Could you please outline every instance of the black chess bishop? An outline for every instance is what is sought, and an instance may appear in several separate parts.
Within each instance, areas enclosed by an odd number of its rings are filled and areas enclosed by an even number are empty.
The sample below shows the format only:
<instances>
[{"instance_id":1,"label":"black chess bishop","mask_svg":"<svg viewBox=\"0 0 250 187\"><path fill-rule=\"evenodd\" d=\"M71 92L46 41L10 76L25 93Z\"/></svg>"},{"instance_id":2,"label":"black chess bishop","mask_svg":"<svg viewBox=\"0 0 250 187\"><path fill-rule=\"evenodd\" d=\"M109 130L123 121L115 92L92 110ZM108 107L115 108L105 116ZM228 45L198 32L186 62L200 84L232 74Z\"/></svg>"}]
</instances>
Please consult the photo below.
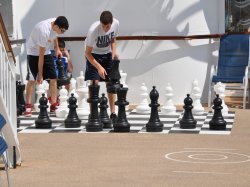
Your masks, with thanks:
<instances>
[{"instance_id":1,"label":"black chess bishop","mask_svg":"<svg viewBox=\"0 0 250 187\"><path fill-rule=\"evenodd\" d=\"M149 132L161 132L163 129L163 124L160 120L158 112L158 106L159 108L160 104L158 104L158 101L159 95L158 91L157 91L155 86L153 86L153 88L150 93L150 97L151 103L149 105L151 108L150 118L147 124L146 125L146 131Z\"/></svg>"},{"instance_id":2,"label":"black chess bishop","mask_svg":"<svg viewBox=\"0 0 250 187\"><path fill-rule=\"evenodd\" d=\"M40 110L38 118L35 121L35 127L41 129L51 128L52 126L52 121L49 117L47 112L48 104L47 106L48 101L47 97L46 99L44 92L39 100L39 104L40 104L39 106Z\"/></svg>"},{"instance_id":3,"label":"black chess bishop","mask_svg":"<svg viewBox=\"0 0 250 187\"><path fill-rule=\"evenodd\" d=\"M180 124L180 128L183 129L192 129L196 128L197 121L194 118L192 112L193 107L192 105L193 101L191 97L190 98L190 94L187 94L187 96L184 100L184 107L183 105L184 110L184 114L182 118L179 122Z\"/></svg>"},{"instance_id":4,"label":"black chess bishop","mask_svg":"<svg viewBox=\"0 0 250 187\"><path fill-rule=\"evenodd\" d=\"M210 130L225 130L226 128L227 123L224 119L222 115L222 114L221 110L223 109L222 104L222 100L220 99L218 94L217 93L215 100L214 98L213 104L214 104L212 108L214 109L214 113L211 121L209 121L209 126Z\"/></svg>"}]
</instances>

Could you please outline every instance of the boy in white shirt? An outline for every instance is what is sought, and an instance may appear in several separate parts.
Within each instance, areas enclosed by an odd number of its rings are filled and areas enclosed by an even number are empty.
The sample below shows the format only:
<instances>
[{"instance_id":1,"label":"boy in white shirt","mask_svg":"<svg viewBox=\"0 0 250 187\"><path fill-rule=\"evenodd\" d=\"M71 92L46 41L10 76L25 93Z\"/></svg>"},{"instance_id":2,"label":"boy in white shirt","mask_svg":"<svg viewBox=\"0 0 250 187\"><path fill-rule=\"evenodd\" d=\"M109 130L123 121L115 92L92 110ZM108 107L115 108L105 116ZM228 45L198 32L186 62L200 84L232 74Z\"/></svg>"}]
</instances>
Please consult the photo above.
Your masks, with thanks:
<instances>
[{"instance_id":1,"label":"boy in white shirt","mask_svg":"<svg viewBox=\"0 0 250 187\"><path fill-rule=\"evenodd\" d=\"M106 76L108 75L111 70L112 64L112 60L117 57L116 50L116 38L118 34L119 20L115 19L110 11L103 11L100 16L100 20L92 24L88 32L87 37L85 41L86 45L85 55L87 59L86 63L85 80L95 81L95 84L97 84L101 81L105 81ZM111 114L110 118L113 119L117 118L115 111L115 104L116 94L108 93L109 102Z\"/></svg>"},{"instance_id":2,"label":"boy in white shirt","mask_svg":"<svg viewBox=\"0 0 250 187\"><path fill-rule=\"evenodd\" d=\"M56 72L50 50L50 44L54 42L55 56L63 56L59 49L58 44L57 35L62 34L67 30L69 26L68 21L65 16L60 16L56 18L51 18L40 22L36 24L32 31L27 43L27 68L28 70L26 80L28 80L26 87L26 102L24 116L31 116L32 112L32 105L31 103L33 88L36 81L39 85L44 81L42 80L50 79L50 88L51 102L50 111L53 112L55 111L57 104L56 100L57 96L57 77Z\"/></svg>"}]
</instances>

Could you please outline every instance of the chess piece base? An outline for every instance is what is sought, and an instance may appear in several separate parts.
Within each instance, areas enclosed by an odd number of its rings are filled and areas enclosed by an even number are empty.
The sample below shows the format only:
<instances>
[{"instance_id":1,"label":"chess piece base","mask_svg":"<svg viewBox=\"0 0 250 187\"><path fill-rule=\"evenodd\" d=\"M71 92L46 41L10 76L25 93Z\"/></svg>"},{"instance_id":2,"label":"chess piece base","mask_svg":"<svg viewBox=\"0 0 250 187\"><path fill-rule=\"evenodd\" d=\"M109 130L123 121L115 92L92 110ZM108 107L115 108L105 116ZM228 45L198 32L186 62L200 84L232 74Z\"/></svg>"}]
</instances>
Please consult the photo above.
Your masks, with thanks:
<instances>
[{"instance_id":1,"label":"chess piece base","mask_svg":"<svg viewBox=\"0 0 250 187\"><path fill-rule=\"evenodd\" d=\"M163 124L160 122L154 122L152 123L150 122L146 124L146 131L149 132L161 132L163 129Z\"/></svg>"},{"instance_id":2,"label":"chess piece base","mask_svg":"<svg viewBox=\"0 0 250 187\"><path fill-rule=\"evenodd\" d=\"M180 123L180 128L183 129L192 129L196 128L197 121L195 120L181 120Z\"/></svg>"},{"instance_id":3,"label":"chess piece base","mask_svg":"<svg viewBox=\"0 0 250 187\"><path fill-rule=\"evenodd\" d=\"M35 127L38 129L48 129L52 128L52 122L49 118L49 120L45 120L41 121L39 119L35 121Z\"/></svg>"}]
</instances>

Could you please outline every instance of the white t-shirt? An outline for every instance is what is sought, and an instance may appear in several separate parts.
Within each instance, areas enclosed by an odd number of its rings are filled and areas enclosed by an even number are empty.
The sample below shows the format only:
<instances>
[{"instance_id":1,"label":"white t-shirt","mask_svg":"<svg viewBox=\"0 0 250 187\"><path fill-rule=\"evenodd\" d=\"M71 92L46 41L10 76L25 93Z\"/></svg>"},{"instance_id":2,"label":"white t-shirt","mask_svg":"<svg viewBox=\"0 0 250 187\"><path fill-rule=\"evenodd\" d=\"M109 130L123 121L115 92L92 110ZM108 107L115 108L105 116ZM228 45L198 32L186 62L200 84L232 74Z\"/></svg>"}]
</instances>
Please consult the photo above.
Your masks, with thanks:
<instances>
[{"instance_id":1,"label":"white t-shirt","mask_svg":"<svg viewBox=\"0 0 250 187\"><path fill-rule=\"evenodd\" d=\"M54 43L54 39L57 37L57 33L56 32L52 30L52 26L51 23L57 19L55 18L51 18L40 22L36 24L32 31L27 43L27 54L30 55L39 56L39 47L45 47L45 55L50 54L50 44L53 43Z\"/></svg>"},{"instance_id":2,"label":"white t-shirt","mask_svg":"<svg viewBox=\"0 0 250 187\"><path fill-rule=\"evenodd\" d=\"M108 32L104 32L102 28L101 23L100 21L96 21L96 22L92 24L88 32L87 37L85 41L86 46L92 47L92 53L101 54L106 54L110 52L111 52L111 45L112 38L116 37L118 36L118 32L119 22L117 19L113 19L113 21L110 29Z\"/></svg>"}]
</instances>

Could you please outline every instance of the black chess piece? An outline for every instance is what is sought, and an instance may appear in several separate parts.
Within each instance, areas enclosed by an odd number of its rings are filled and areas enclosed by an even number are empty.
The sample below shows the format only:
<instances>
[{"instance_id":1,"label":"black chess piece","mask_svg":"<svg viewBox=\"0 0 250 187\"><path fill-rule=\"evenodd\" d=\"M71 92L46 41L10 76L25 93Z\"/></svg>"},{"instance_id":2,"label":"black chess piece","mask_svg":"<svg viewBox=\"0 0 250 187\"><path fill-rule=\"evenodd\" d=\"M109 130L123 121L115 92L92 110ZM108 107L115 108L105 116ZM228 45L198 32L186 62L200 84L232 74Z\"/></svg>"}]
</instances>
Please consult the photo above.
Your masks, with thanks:
<instances>
[{"instance_id":1,"label":"black chess piece","mask_svg":"<svg viewBox=\"0 0 250 187\"><path fill-rule=\"evenodd\" d=\"M103 92L99 106L100 110L100 117L101 121L103 124L103 128L112 128L111 121L111 120L108 115L107 110L107 109L109 106L107 105L108 101L107 96L106 98L104 93Z\"/></svg>"},{"instance_id":2,"label":"black chess piece","mask_svg":"<svg viewBox=\"0 0 250 187\"><path fill-rule=\"evenodd\" d=\"M197 121L194 118L192 112L193 107L192 105L193 101L191 97L190 98L190 94L187 94L187 96L184 100L184 107L183 105L184 110L184 114L182 118L179 122L180 124L180 128L183 129L191 129L196 128Z\"/></svg>"},{"instance_id":3,"label":"black chess piece","mask_svg":"<svg viewBox=\"0 0 250 187\"><path fill-rule=\"evenodd\" d=\"M21 84L21 81L18 81L16 85L16 89L19 91L17 91L18 93L17 97L18 103L18 107L19 115L23 115L22 114L25 110L25 101L24 96L25 84Z\"/></svg>"},{"instance_id":4,"label":"black chess piece","mask_svg":"<svg viewBox=\"0 0 250 187\"><path fill-rule=\"evenodd\" d=\"M70 79L66 76L63 65L62 59L60 58L59 57L56 61L56 63L58 71L58 78L57 82L58 86L66 85L70 83Z\"/></svg>"},{"instance_id":5,"label":"black chess piece","mask_svg":"<svg viewBox=\"0 0 250 187\"><path fill-rule=\"evenodd\" d=\"M216 97L213 102L214 106L212 108L214 109L214 113L212 118L213 119L209 121L209 126L210 130L225 130L226 128L227 123L224 119L222 115L222 114L221 110L223 109L222 104L222 100L220 99L218 94L217 93Z\"/></svg>"},{"instance_id":6,"label":"black chess piece","mask_svg":"<svg viewBox=\"0 0 250 187\"><path fill-rule=\"evenodd\" d=\"M158 104L158 101L159 95L158 91L157 91L155 86L153 86L153 88L150 93L151 104L150 102L149 106L151 107L151 111L150 118L147 124L146 125L146 131L149 132L161 132L163 129L163 123L160 121L158 111L158 106L159 108L160 104Z\"/></svg>"},{"instance_id":7,"label":"black chess piece","mask_svg":"<svg viewBox=\"0 0 250 187\"><path fill-rule=\"evenodd\" d=\"M112 63L112 68L109 75L106 76L107 88L107 92L109 93L113 93L115 94L120 87L121 89L122 84L120 84L120 80L121 76L120 74L119 67L120 60L117 58L115 58Z\"/></svg>"},{"instance_id":8,"label":"black chess piece","mask_svg":"<svg viewBox=\"0 0 250 187\"><path fill-rule=\"evenodd\" d=\"M39 104L40 104L39 106L40 110L39 114L38 119L35 120L35 124L36 128L42 128L40 129L51 128L52 126L52 121L49 117L47 112L48 104L47 106L48 101L47 97L46 99L44 92L39 100Z\"/></svg>"},{"instance_id":9,"label":"black chess piece","mask_svg":"<svg viewBox=\"0 0 250 187\"><path fill-rule=\"evenodd\" d=\"M77 105L76 106L77 100L76 98L75 98L73 93L71 93L71 98L70 96L68 100L69 106L68 104L69 112L67 118L64 120L65 128L76 128L81 126L81 121L78 116L76 111Z\"/></svg>"},{"instance_id":10,"label":"black chess piece","mask_svg":"<svg viewBox=\"0 0 250 187\"><path fill-rule=\"evenodd\" d=\"M126 101L126 97L128 89L129 88L124 88L122 87L117 90L117 96L118 98L116 102L115 103L118 107L118 116L116 120L114 121L113 126L114 132L130 132L130 124L127 120L125 107L130 103Z\"/></svg>"},{"instance_id":11,"label":"black chess piece","mask_svg":"<svg viewBox=\"0 0 250 187\"><path fill-rule=\"evenodd\" d=\"M18 117L21 115L19 105L19 98L18 100L19 93L19 89L17 87L18 83L16 80L16 100L17 114L17 128L21 127L20 126L20 119Z\"/></svg>"},{"instance_id":12,"label":"black chess piece","mask_svg":"<svg viewBox=\"0 0 250 187\"><path fill-rule=\"evenodd\" d=\"M90 113L88 121L86 124L86 131L89 132L93 132L102 131L103 129L103 124L100 119L99 117L98 108L98 103L100 103L99 92L100 86L95 84L94 80L93 83L93 84L88 86L89 90L89 97L87 100L88 103L90 103Z\"/></svg>"}]
</instances>

